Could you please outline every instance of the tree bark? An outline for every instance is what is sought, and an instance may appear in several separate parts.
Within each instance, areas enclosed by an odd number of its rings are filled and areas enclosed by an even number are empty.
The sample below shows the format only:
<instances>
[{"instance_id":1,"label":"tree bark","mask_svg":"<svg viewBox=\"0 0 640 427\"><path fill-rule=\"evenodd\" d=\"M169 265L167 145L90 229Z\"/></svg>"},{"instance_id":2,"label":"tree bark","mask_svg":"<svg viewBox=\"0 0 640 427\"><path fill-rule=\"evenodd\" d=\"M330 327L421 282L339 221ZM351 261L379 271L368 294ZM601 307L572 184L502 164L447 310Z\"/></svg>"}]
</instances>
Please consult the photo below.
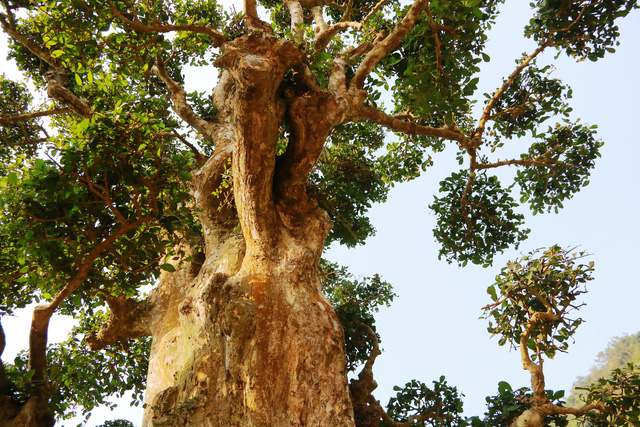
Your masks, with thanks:
<instances>
[{"instance_id":1,"label":"tree bark","mask_svg":"<svg viewBox=\"0 0 640 427\"><path fill-rule=\"evenodd\" d=\"M338 105L329 92L309 88L290 90L294 83L284 78L287 71L302 62L301 52L290 42L250 34L225 45L223 55L216 64L226 69L214 95L223 123L216 138L216 153L194 176L193 189L204 230L205 258L201 266L184 265L175 273L163 273L160 283L148 299L153 308L149 328L153 336L143 426L348 426L355 425L346 374L343 330L333 309L322 295L318 264L331 223L326 213L306 194L305 179L318 157L333 123L328 118ZM221 199L211 194L219 186L221 170L230 157L232 164L235 210L220 205ZM279 128L286 121L291 131L285 155L276 158Z\"/></svg>"},{"instance_id":2,"label":"tree bark","mask_svg":"<svg viewBox=\"0 0 640 427\"><path fill-rule=\"evenodd\" d=\"M525 411L520 415L511 423L510 427L544 427L545 423L544 424L545 417L550 414L544 413L536 408L530 408Z\"/></svg>"}]
</instances>

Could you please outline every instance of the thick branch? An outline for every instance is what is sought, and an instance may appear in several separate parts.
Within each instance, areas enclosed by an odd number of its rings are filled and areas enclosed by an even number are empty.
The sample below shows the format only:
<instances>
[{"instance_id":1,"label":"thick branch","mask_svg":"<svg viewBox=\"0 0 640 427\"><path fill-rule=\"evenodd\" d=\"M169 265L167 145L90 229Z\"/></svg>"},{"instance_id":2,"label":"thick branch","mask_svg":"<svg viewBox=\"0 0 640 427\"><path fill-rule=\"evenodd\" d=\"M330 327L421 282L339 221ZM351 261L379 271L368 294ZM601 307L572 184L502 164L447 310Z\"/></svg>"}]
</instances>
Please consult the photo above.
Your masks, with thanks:
<instances>
[{"instance_id":1,"label":"thick branch","mask_svg":"<svg viewBox=\"0 0 640 427\"><path fill-rule=\"evenodd\" d=\"M66 71L58 71L60 70L46 73L45 77L47 81L47 93L50 97L59 101L68 106L70 110L79 115L88 118L93 117L93 112L90 106L87 102L76 95L66 86Z\"/></svg>"},{"instance_id":2,"label":"thick branch","mask_svg":"<svg viewBox=\"0 0 640 427\"><path fill-rule=\"evenodd\" d=\"M198 215L204 229L206 247L214 248L221 244L218 240L218 234L221 228L221 223L230 223L229 218L233 217L232 207L227 201L228 194L220 192L224 174L230 172L232 167L231 160L234 142L233 128L231 124L222 127L216 141L214 154L197 170L192 172L193 179L192 190L198 209Z\"/></svg>"},{"instance_id":3,"label":"thick branch","mask_svg":"<svg viewBox=\"0 0 640 427\"><path fill-rule=\"evenodd\" d=\"M46 351L48 336L48 331L49 321L54 310L48 305L39 305L34 308L29 339L29 369L35 371L31 381L38 388L43 387L46 376Z\"/></svg>"},{"instance_id":4,"label":"thick branch","mask_svg":"<svg viewBox=\"0 0 640 427\"><path fill-rule=\"evenodd\" d=\"M276 181L278 196L293 200L300 200L305 190L308 176L321 154L327 137L336 121L340 121L341 113L345 106L338 103L333 93L328 91L318 91L294 99L289 107L287 119L291 127L291 134L286 151L278 162Z\"/></svg>"},{"instance_id":5,"label":"thick branch","mask_svg":"<svg viewBox=\"0 0 640 427\"><path fill-rule=\"evenodd\" d=\"M128 339L132 339L150 335L151 332L149 322L153 306L145 301L140 302L122 296L114 298L108 299L107 302L111 310L108 320L102 325L97 333L92 332L85 338L90 349L95 351L103 349L109 344Z\"/></svg>"},{"instance_id":6,"label":"thick branch","mask_svg":"<svg viewBox=\"0 0 640 427\"><path fill-rule=\"evenodd\" d=\"M177 115L207 138L213 140L217 128L216 124L207 121L203 119L195 113L187 101L187 94L183 87L173 80L168 74L164 65L162 58L158 56L156 59L156 65L151 69L157 76L163 80L170 92L170 98L173 104L173 108Z\"/></svg>"},{"instance_id":7,"label":"thick branch","mask_svg":"<svg viewBox=\"0 0 640 427\"><path fill-rule=\"evenodd\" d=\"M464 146L468 145L470 141L468 137L459 131L448 127L435 128L433 127L420 125L416 123L403 120L386 114L374 107L365 106L361 109L354 120L368 120L386 127L394 131L411 135L422 135L434 137L438 137L456 141Z\"/></svg>"},{"instance_id":8,"label":"thick branch","mask_svg":"<svg viewBox=\"0 0 640 427\"><path fill-rule=\"evenodd\" d=\"M346 73L348 65L361 56L370 52L377 42L386 36L381 32L373 42L362 42L359 46L347 48L338 55L333 61L329 81L329 89L339 96L350 100L350 108L354 111L360 109L364 100L368 94L363 90L355 90L349 93L347 86L347 80Z\"/></svg>"},{"instance_id":9,"label":"thick branch","mask_svg":"<svg viewBox=\"0 0 640 427\"><path fill-rule=\"evenodd\" d=\"M194 24L178 25L163 25L159 24L151 25L145 25L136 18L132 20L125 17L110 0L109 4L112 14L126 24L133 30L141 32L146 32L165 33L179 31L188 31L207 35L213 39L212 46L215 47L219 47L228 40L224 34L207 26Z\"/></svg>"},{"instance_id":10,"label":"thick branch","mask_svg":"<svg viewBox=\"0 0 640 427\"><path fill-rule=\"evenodd\" d=\"M319 51L324 50L334 36L341 31L348 30L346 29L353 28L358 29L362 28L362 24L358 22L345 21L343 22L339 22L333 25L327 27L321 30L316 36L314 42L314 50Z\"/></svg>"},{"instance_id":11,"label":"thick branch","mask_svg":"<svg viewBox=\"0 0 640 427\"><path fill-rule=\"evenodd\" d=\"M58 108L42 111L29 113L13 116L0 117L0 125L14 124L15 123L35 118L47 116L64 113L67 113L71 111L67 106L63 108Z\"/></svg>"},{"instance_id":12,"label":"thick branch","mask_svg":"<svg viewBox=\"0 0 640 427\"><path fill-rule=\"evenodd\" d=\"M243 4L244 8L245 18L244 22L246 27L249 29L269 34L273 34L273 30L270 25L266 22L261 20L258 15L257 8L257 4L255 0L244 0Z\"/></svg>"},{"instance_id":13,"label":"thick branch","mask_svg":"<svg viewBox=\"0 0 640 427\"><path fill-rule=\"evenodd\" d=\"M331 91L335 93L343 95L347 94L347 86L346 69L349 62L346 55L339 55L333 62L328 86Z\"/></svg>"},{"instance_id":14,"label":"thick branch","mask_svg":"<svg viewBox=\"0 0 640 427\"><path fill-rule=\"evenodd\" d=\"M273 251L277 220L273 196L273 179L279 130L278 125L282 120L284 112L284 104L278 93L286 70L303 62L300 50L292 42L250 35L237 39L226 45L224 54L215 62L217 66L225 68L233 78L236 89L233 96L233 124L235 144L233 151L233 164L234 196L239 217L249 252L247 259L257 259L258 253L263 261L265 254Z\"/></svg>"},{"instance_id":15,"label":"thick branch","mask_svg":"<svg viewBox=\"0 0 640 427\"><path fill-rule=\"evenodd\" d=\"M570 408L554 405L547 401L547 402L540 404L535 404L520 415L511 423L510 427L541 427L545 425L544 419L550 415L573 415L580 418L588 412L594 410L601 412L605 412L607 408L604 402L596 402L585 405L580 408Z\"/></svg>"},{"instance_id":16,"label":"thick branch","mask_svg":"<svg viewBox=\"0 0 640 427\"><path fill-rule=\"evenodd\" d=\"M531 378L532 388L534 395L534 406L538 406L549 403L545 390L545 379L542 367L542 359L539 357L539 364L534 363L531 359L527 345L529 339L535 325L544 321L554 321L561 320L560 316L546 312L536 312L528 321L525 329L520 338L520 342L521 360L523 365L523 369L529 371Z\"/></svg>"},{"instance_id":17,"label":"thick branch","mask_svg":"<svg viewBox=\"0 0 640 427\"><path fill-rule=\"evenodd\" d=\"M343 22L348 21L351 19L351 15L353 10L353 6L354 0L348 0L347 3L346 7L344 8L343 15L340 20L340 22Z\"/></svg>"},{"instance_id":18,"label":"thick branch","mask_svg":"<svg viewBox=\"0 0 640 427\"><path fill-rule=\"evenodd\" d=\"M358 58L370 52L378 41L387 36L384 31L377 35L373 42L362 42L359 46L347 48L339 54L333 62L329 79L329 89L341 96L352 99L351 106L352 110L358 110L362 107L363 103L367 96L367 92L363 90L355 90L350 93L348 93L346 72L347 66L353 63Z\"/></svg>"},{"instance_id":19,"label":"thick branch","mask_svg":"<svg viewBox=\"0 0 640 427\"><path fill-rule=\"evenodd\" d=\"M243 4L244 6L244 11L245 15L249 21L256 20L258 20L257 5L255 0L244 0Z\"/></svg>"},{"instance_id":20,"label":"thick branch","mask_svg":"<svg viewBox=\"0 0 640 427\"><path fill-rule=\"evenodd\" d=\"M563 407L555 405L552 406L552 411L549 415L555 414L556 415L572 415L578 417L582 416L591 411L594 410L601 412L605 412L607 409L606 405L601 401L586 404L579 408L575 408Z\"/></svg>"},{"instance_id":21,"label":"thick branch","mask_svg":"<svg viewBox=\"0 0 640 427\"><path fill-rule=\"evenodd\" d=\"M323 15L323 6L315 6L311 9L312 13L313 19L316 24L316 28L313 30L317 34L327 29L328 27Z\"/></svg>"},{"instance_id":22,"label":"thick branch","mask_svg":"<svg viewBox=\"0 0 640 427\"><path fill-rule=\"evenodd\" d=\"M290 23L291 31L294 36L294 40L297 44L301 44L304 39L304 16L302 7L299 1L295 0L286 0L285 3L290 12L291 18Z\"/></svg>"},{"instance_id":23,"label":"thick branch","mask_svg":"<svg viewBox=\"0 0 640 427\"><path fill-rule=\"evenodd\" d=\"M351 82L351 87L358 89L362 89L366 78L373 70L380 60L397 47L405 36L417 21L420 15L426 8L430 0L415 0L413 4L406 15L391 33L384 39L375 45L373 49L367 54L357 70Z\"/></svg>"}]
</instances>

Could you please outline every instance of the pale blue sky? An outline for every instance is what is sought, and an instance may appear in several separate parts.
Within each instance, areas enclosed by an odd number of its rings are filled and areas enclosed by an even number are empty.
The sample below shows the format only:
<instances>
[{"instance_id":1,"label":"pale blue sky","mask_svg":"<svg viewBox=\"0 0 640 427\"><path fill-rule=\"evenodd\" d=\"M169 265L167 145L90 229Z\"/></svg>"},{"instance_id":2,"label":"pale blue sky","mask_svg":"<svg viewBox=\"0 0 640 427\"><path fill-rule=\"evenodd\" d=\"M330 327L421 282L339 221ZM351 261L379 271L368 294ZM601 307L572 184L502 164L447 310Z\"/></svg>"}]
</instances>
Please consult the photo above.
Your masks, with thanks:
<instances>
[{"instance_id":1,"label":"pale blue sky","mask_svg":"<svg viewBox=\"0 0 640 427\"><path fill-rule=\"evenodd\" d=\"M393 393L393 384L401 385L413 378L429 383L443 375L465 394L465 412L469 415L482 414L485 407L484 396L496 394L498 381L508 381L515 388L530 385L528 374L522 370L518 353L497 345L486 331L487 322L479 319L481 308L490 302L485 290L505 263L535 248L557 244L566 247L577 246L592 253L596 266L595 277L584 300L587 304L578 314L586 321L575 334L576 343L545 366L548 388L569 390L576 377L587 374L597 355L613 336L640 331L640 279L635 269L640 255L640 231L637 192L640 152L640 133L635 126L640 120L640 85L638 81L640 30L640 10L621 22L621 45L614 54L597 63L587 61L579 63L562 55L553 74L573 87L573 117L580 117L584 123L599 124L598 137L605 142L590 184L564 206L559 214L528 215L527 224L532 230L530 237L520 248L497 257L493 267L485 269L473 265L462 268L437 260L438 246L431 235L436 217L426 208L437 192L440 181L458 168L453 152L438 154L434 165L419 180L394 188L387 203L372 209L371 216L378 233L363 247L353 250L332 247L327 256L350 267L355 274L366 275L378 273L394 285L398 298L391 308L382 310L377 322L384 352L377 360L374 371L379 387L375 394L384 404ZM528 2L509 1L491 34L487 49L492 61L485 65L480 82L480 92L493 92L513 69L514 59L525 51L533 51L531 43L521 37L523 27L529 19ZM526 141L513 141L513 145L524 145ZM548 62L554 55L546 55Z\"/></svg>"},{"instance_id":2,"label":"pale blue sky","mask_svg":"<svg viewBox=\"0 0 640 427\"><path fill-rule=\"evenodd\" d=\"M438 248L431 233L436 217L427 208L439 186L439 181L458 169L454 151L443 152L435 157L435 165L418 180L398 186L391 192L388 202L371 209L371 220L379 232L364 245L353 250L331 247L325 257L347 266L358 276L378 274L393 284L398 297L391 308L380 310L377 323L384 352L377 360L374 371L379 387L375 394L384 404L393 393L392 388L415 378L428 384L442 375L465 394L465 414L480 415L484 412L484 396L496 394L498 381L508 381L515 388L529 385L528 375L522 370L518 353L497 345L497 339L490 339L484 320L479 320L481 308L489 302L486 289L504 263L534 248L556 244L567 247L577 246L592 253L596 266L595 278L583 300L588 304L578 314L587 321L578 331L568 354L562 354L545 364L547 388L568 390L577 376L587 374L597 355L614 336L640 331L640 280L635 268L640 257L640 231L637 193L640 152L640 106L640 85L638 81L640 30L640 10L620 23L621 33L619 51L596 63L574 61L561 56L554 75L573 87L574 116L589 124L599 124L598 135L605 143L588 187L567 203L559 214L528 216L527 224L533 231L521 248L497 257L494 266L486 269L473 266L461 268L437 260ZM510 0L491 33L488 47L491 63L484 64L480 82L480 92L492 92L513 69L514 60L523 52L532 50L532 44L521 38L522 28L529 18L528 2ZM2 318L8 343L2 360L11 360L15 351L26 348L30 312L14 318ZM94 427L106 419L127 418L139 425L142 416L125 404L115 412L96 416L87 424ZM5 61L6 38L0 39L0 71L11 72ZM53 339L65 325L52 325ZM513 141L514 145L524 146L526 142ZM69 427L76 423L64 422Z\"/></svg>"}]
</instances>

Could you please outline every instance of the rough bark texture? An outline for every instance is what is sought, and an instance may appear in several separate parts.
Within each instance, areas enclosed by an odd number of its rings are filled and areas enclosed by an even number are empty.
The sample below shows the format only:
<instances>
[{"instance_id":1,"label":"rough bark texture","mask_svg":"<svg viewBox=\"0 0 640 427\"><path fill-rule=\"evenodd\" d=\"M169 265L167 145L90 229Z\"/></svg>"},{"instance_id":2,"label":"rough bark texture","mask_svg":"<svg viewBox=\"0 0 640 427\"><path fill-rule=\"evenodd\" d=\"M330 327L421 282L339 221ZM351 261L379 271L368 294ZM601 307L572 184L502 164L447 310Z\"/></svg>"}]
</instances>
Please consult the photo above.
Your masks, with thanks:
<instances>
[{"instance_id":1,"label":"rough bark texture","mask_svg":"<svg viewBox=\"0 0 640 427\"><path fill-rule=\"evenodd\" d=\"M543 413L543 412L536 408L537 409L529 409L524 412L519 416L512 422L510 427L544 427L544 420L547 414Z\"/></svg>"},{"instance_id":2,"label":"rough bark texture","mask_svg":"<svg viewBox=\"0 0 640 427\"><path fill-rule=\"evenodd\" d=\"M205 258L202 265L186 265L173 274L165 273L149 301L154 307L149 325L153 340L149 370L144 426L302 426L353 425L353 413L346 376L343 331L334 311L322 295L317 266L330 225L328 217L306 194L305 179L318 157L331 125L327 109L337 105L328 92L287 91L286 71L301 62L300 52L293 44L266 37L247 36L227 45L218 63L225 71L214 94L221 122L216 136L216 153L194 176L193 188L205 233ZM222 171L232 157L235 212L213 193L219 186ZM279 126L286 119L292 128L286 154L276 161Z\"/></svg>"}]
</instances>

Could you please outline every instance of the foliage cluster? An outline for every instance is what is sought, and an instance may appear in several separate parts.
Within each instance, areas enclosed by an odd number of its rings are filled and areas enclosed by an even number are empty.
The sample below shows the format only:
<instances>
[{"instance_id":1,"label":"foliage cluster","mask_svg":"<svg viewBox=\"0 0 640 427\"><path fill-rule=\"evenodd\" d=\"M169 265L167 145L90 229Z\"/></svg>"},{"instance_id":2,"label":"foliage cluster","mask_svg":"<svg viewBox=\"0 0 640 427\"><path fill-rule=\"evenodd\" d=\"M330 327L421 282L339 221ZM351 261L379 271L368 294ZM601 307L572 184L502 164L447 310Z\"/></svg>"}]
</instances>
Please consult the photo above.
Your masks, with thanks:
<instances>
[{"instance_id":1,"label":"foliage cluster","mask_svg":"<svg viewBox=\"0 0 640 427\"><path fill-rule=\"evenodd\" d=\"M586 253L570 254L556 245L543 252L541 256L535 257L536 251L515 262L509 262L496 278L496 282L486 290L494 303L485 307L485 318L489 319L488 331L494 335L500 335L499 345L508 343L514 347L524 344L535 353L534 358L544 355L549 358L553 358L557 351L567 351L568 343L583 319L572 319L568 317L571 312L580 308L582 304L576 301L580 295L586 292L586 283L592 279L591 273L594 269L594 263L584 264L577 263Z\"/></svg>"}]
</instances>

